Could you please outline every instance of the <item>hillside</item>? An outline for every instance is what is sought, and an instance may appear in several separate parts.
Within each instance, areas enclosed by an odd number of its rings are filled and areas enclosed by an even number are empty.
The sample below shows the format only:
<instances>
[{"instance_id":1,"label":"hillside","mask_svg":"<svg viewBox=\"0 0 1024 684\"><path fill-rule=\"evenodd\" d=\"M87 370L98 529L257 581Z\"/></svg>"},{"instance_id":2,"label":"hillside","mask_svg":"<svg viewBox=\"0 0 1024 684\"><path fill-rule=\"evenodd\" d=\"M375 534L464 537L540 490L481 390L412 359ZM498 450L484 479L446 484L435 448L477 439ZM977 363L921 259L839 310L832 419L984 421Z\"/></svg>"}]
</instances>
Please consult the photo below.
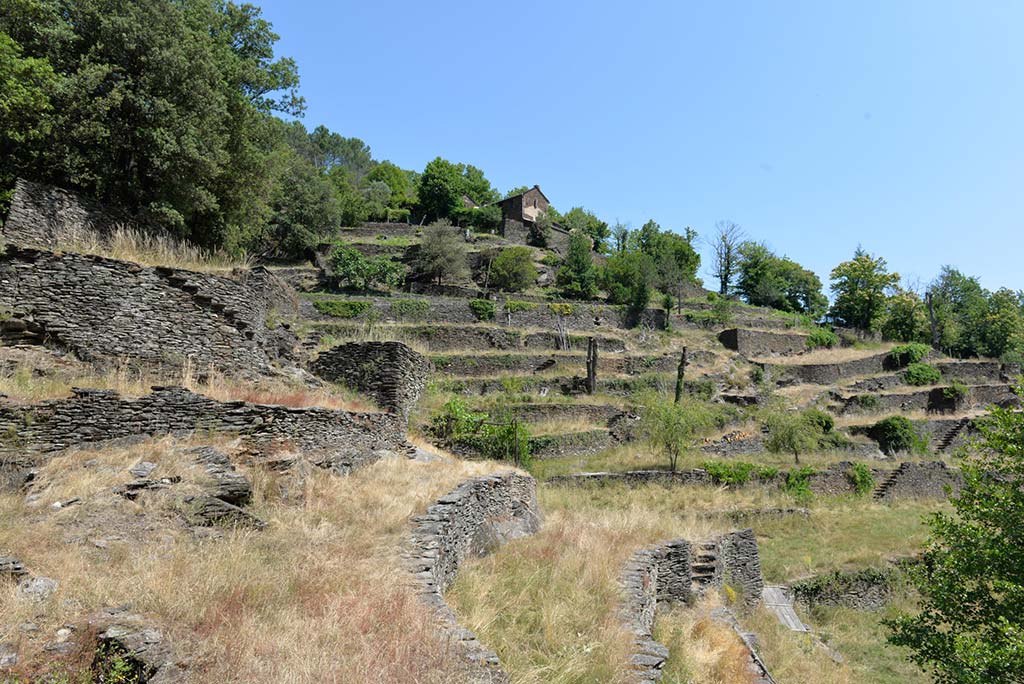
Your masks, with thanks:
<instances>
[{"instance_id":1,"label":"hillside","mask_svg":"<svg viewBox=\"0 0 1024 684\"><path fill-rule=\"evenodd\" d=\"M617 303L608 289L568 300L557 283L573 248L526 245L513 236L454 231L448 249L465 252L465 268L450 278L417 277L437 227L379 223L344 229L307 262L252 267L180 260L172 249L150 259L98 233L88 254L66 237L83 214L15 198L0 265L0 670L5 682L719 682L926 682L904 652L886 644L882 620L916 604L902 574L927 539L923 516L948 509L947 496L963 484L955 456L991 405L1016 405L1017 366L989 358L953 359L922 345L828 335L808 318L717 296L690 280L660 308ZM344 247L399 274L358 288L340 273ZM494 263L508 247L532 265L524 287L496 292Z\"/></svg>"}]
</instances>

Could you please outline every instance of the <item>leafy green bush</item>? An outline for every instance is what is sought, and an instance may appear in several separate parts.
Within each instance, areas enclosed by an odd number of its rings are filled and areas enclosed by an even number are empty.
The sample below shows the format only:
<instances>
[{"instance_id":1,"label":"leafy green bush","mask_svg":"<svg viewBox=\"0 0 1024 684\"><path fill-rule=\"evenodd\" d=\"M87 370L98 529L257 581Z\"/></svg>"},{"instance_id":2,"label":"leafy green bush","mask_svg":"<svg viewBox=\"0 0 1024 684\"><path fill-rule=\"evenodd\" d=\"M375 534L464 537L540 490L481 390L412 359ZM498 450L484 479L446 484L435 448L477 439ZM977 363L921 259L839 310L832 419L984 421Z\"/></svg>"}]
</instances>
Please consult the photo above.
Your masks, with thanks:
<instances>
[{"instance_id":1,"label":"leafy green bush","mask_svg":"<svg viewBox=\"0 0 1024 684\"><path fill-rule=\"evenodd\" d=\"M837 346L839 342L838 336L830 330L818 327L811 331L806 340L807 347L810 349L821 348L831 348Z\"/></svg>"},{"instance_id":2,"label":"leafy green bush","mask_svg":"<svg viewBox=\"0 0 1024 684\"><path fill-rule=\"evenodd\" d=\"M897 365L902 366L917 363L924 359L931 350L928 345L920 343L909 343L894 347L890 352L890 357Z\"/></svg>"},{"instance_id":3,"label":"leafy green bush","mask_svg":"<svg viewBox=\"0 0 1024 684\"><path fill-rule=\"evenodd\" d=\"M504 304L504 310L511 314L527 311L535 309L538 305L534 302L515 300L506 300Z\"/></svg>"},{"instance_id":4,"label":"leafy green bush","mask_svg":"<svg viewBox=\"0 0 1024 684\"><path fill-rule=\"evenodd\" d=\"M562 265L562 259L553 253L547 253L542 257L541 262L543 264L550 267L556 267Z\"/></svg>"},{"instance_id":5,"label":"leafy green bush","mask_svg":"<svg viewBox=\"0 0 1024 684\"><path fill-rule=\"evenodd\" d=\"M400 299L391 301L390 306L391 313L401 319L412 320L416 320L425 318L429 312L430 308L429 302L424 300Z\"/></svg>"},{"instance_id":6,"label":"leafy green bush","mask_svg":"<svg viewBox=\"0 0 1024 684\"><path fill-rule=\"evenodd\" d=\"M363 290L378 286L395 287L401 284L405 272L403 266L385 257L367 258L358 249L343 243L335 243L328 257L328 269L332 280L337 287Z\"/></svg>"},{"instance_id":7,"label":"leafy green bush","mask_svg":"<svg viewBox=\"0 0 1024 684\"><path fill-rule=\"evenodd\" d=\"M870 469L864 463L855 463L846 474L854 485L854 491L858 496L862 496L874 491L876 484L875 479Z\"/></svg>"},{"instance_id":8,"label":"leafy green bush","mask_svg":"<svg viewBox=\"0 0 1024 684\"><path fill-rule=\"evenodd\" d=\"M814 497L810 487L810 478L815 472L813 468L805 466L790 470L787 474L784 490L799 501L807 501Z\"/></svg>"},{"instance_id":9,"label":"leafy green bush","mask_svg":"<svg viewBox=\"0 0 1024 684\"><path fill-rule=\"evenodd\" d=\"M565 302L553 302L548 304L549 310L555 315L564 317L573 315L575 310L573 304Z\"/></svg>"},{"instance_id":10,"label":"leafy green bush","mask_svg":"<svg viewBox=\"0 0 1024 684\"><path fill-rule=\"evenodd\" d=\"M937 384L941 379L941 372L935 367L929 364L916 362L908 365L904 373L904 378L908 385L921 386Z\"/></svg>"},{"instance_id":11,"label":"leafy green bush","mask_svg":"<svg viewBox=\"0 0 1024 684\"><path fill-rule=\"evenodd\" d=\"M495 319L496 308L493 301L484 299L474 299L469 302L469 307L478 321L487 321Z\"/></svg>"},{"instance_id":12,"label":"leafy green bush","mask_svg":"<svg viewBox=\"0 0 1024 684\"><path fill-rule=\"evenodd\" d=\"M321 313L329 316L348 319L355 318L359 316L371 308L371 303L362 301L338 300L317 300L313 302L314 308Z\"/></svg>"},{"instance_id":13,"label":"leafy green bush","mask_svg":"<svg viewBox=\"0 0 1024 684\"><path fill-rule=\"evenodd\" d=\"M450 444L466 446L480 453L485 458L500 460L514 460L518 453L519 465L528 465L530 457L530 435L526 426L517 421L512 421L502 417L492 421L487 413L471 411L463 399L456 398L447 402L439 413L432 417L430 431L438 439Z\"/></svg>"},{"instance_id":14,"label":"leafy green bush","mask_svg":"<svg viewBox=\"0 0 1024 684\"><path fill-rule=\"evenodd\" d=\"M533 262L533 253L529 248L522 246L512 246L502 250L490 265L490 283L498 290L518 292L532 286L536 281L538 274Z\"/></svg>"},{"instance_id":15,"label":"leafy green bush","mask_svg":"<svg viewBox=\"0 0 1024 684\"><path fill-rule=\"evenodd\" d=\"M715 483L729 485L740 485L745 484L751 480L752 476L762 480L770 479L779 473L779 469L775 467L759 465L747 462L738 461L706 461L701 465Z\"/></svg>"},{"instance_id":16,"label":"leafy green bush","mask_svg":"<svg viewBox=\"0 0 1024 684\"><path fill-rule=\"evenodd\" d=\"M821 428L813 418L809 419L805 414L789 411L770 413L766 419L768 434L765 444L766 449L773 453L791 453L798 462L799 455L813 450L817 448L823 432Z\"/></svg>"},{"instance_id":17,"label":"leafy green bush","mask_svg":"<svg viewBox=\"0 0 1024 684\"><path fill-rule=\"evenodd\" d=\"M803 419L811 425L816 427L823 433L830 433L834 428L834 419L830 414L815 408L809 408L802 412Z\"/></svg>"},{"instance_id":18,"label":"leafy green bush","mask_svg":"<svg viewBox=\"0 0 1024 684\"><path fill-rule=\"evenodd\" d=\"M878 443L883 452L890 456L902 452L908 452L922 454L927 451L927 443L914 429L910 420L903 416L893 416L879 421L870 429L869 433Z\"/></svg>"},{"instance_id":19,"label":"leafy green bush","mask_svg":"<svg viewBox=\"0 0 1024 684\"><path fill-rule=\"evenodd\" d=\"M958 404L967 398L971 388L959 381L954 381L948 386L943 388L942 392L945 399L952 401Z\"/></svg>"},{"instance_id":20,"label":"leafy green bush","mask_svg":"<svg viewBox=\"0 0 1024 684\"><path fill-rule=\"evenodd\" d=\"M856 407L864 411L870 411L877 410L881 405L881 401L877 395L871 394L861 394L854 397L853 401Z\"/></svg>"}]
</instances>

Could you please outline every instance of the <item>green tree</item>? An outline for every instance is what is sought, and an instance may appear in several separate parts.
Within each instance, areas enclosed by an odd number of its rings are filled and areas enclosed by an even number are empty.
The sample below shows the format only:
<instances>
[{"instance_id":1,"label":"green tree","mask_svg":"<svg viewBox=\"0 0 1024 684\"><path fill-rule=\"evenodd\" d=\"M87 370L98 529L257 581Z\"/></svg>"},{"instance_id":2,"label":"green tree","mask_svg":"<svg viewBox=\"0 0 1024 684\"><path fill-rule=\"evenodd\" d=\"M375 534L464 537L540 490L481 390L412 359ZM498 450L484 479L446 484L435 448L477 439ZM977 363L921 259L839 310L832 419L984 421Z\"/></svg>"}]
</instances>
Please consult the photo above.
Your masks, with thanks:
<instances>
[{"instance_id":1,"label":"green tree","mask_svg":"<svg viewBox=\"0 0 1024 684\"><path fill-rule=\"evenodd\" d=\"M435 220L450 217L461 204L460 199L462 187L462 180L458 166L437 156L433 161L429 162L420 178L418 190L419 206L428 219Z\"/></svg>"},{"instance_id":2,"label":"green tree","mask_svg":"<svg viewBox=\"0 0 1024 684\"><path fill-rule=\"evenodd\" d=\"M329 130L326 126L320 125L309 136L313 156L311 160L320 169L326 172L336 167L341 167L349 173L356 184L361 183L377 166L372 158L371 149L366 143L357 138L347 138ZM380 177L371 180L386 180Z\"/></svg>"},{"instance_id":3,"label":"green tree","mask_svg":"<svg viewBox=\"0 0 1024 684\"><path fill-rule=\"evenodd\" d=\"M941 684L998 684L1024 681L1024 489L1019 485L1024 478L1024 414L1017 410L996 407L982 424L980 442L962 466L964 484L958 495L952 498L953 513L937 512L927 519L931 537L922 559L910 571L911 582L920 594L919 611L885 622L891 630L890 643L911 649L911 658Z\"/></svg>"},{"instance_id":4,"label":"green tree","mask_svg":"<svg viewBox=\"0 0 1024 684\"><path fill-rule=\"evenodd\" d=\"M573 299L592 299L596 293L596 282L597 276L592 257L592 242L589 237L578 231L570 235L568 250L565 260L556 277L556 283L561 289L563 296Z\"/></svg>"},{"instance_id":5,"label":"green tree","mask_svg":"<svg viewBox=\"0 0 1024 684\"><path fill-rule=\"evenodd\" d=\"M814 411L803 412L789 411L777 411L769 414L766 420L768 435L765 444L767 450L774 453L792 453L797 464L801 454L812 451L819 447L823 434L832 427L822 421L820 412Z\"/></svg>"},{"instance_id":6,"label":"green tree","mask_svg":"<svg viewBox=\"0 0 1024 684\"><path fill-rule=\"evenodd\" d=\"M527 241L530 245L541 248L547 248L550 242L553 220L550 211L543 211L538 214L533 222L528 228Z\"/></svg>"},{"instance_id":7,"label":"green tree","mask_svg":"<svg viewBox=\"0 0 1024 684\"><path fill-rule=\"evenodd\" d=\"M538 272L533 262L533 254L529 248L522 246L513 246L502 249L490 265L490 283L498 290L517 292L526 289L534 284L538 276Z\"/></svg>"},{"instance_id":8,"label":"green tree","mask_svg":"<svg viewBox=\"0 0 1024 684\"><path fill-rule=\"evenodd\" d=\"M53 92L57 79L49 62L44 58L23 58L21 46L5 33L0 32L0 217L4 214L20 164L30 164L32 157L19 159L18 151L23 148L36 149L46 140L50 132L52 110L49 92Z\"/></svg>"},{"instance_id":9,"label":"green tree","mask_svg":"<svg viewBox=\"0 0 1024 684\"><path fill-rule=\"evenodd\" d=\"M600 220L597 216L581 207L573 207L570 211L563 215L560 222L565 230L571 231L577 230L589 236L594 243L594 252L604 253L608 246L608 240L610 236L610 231L607 223Z\"/></svg>"},{"instance_id":10,"label":"green tree","mask_svg":"<svg viewBox=\"0 0 1024 684\"><path fill-rule=\"evenodd\" d=\"M715 424L715 415L704 403L684 396L678 403L655 397L645 401L641 413L641 431L651 445L665 456L670 470L676 471L681 455L688 449L693 448L696 440Z\"/></svg>"},{"instance_id":11,"label":"green tree","mask_svg":"<svg viewBox=\"0 0 1024 684\"><path fill-rule=\"evenodd\" d=\"M411 199L411 188L408 175L405 171L389 161L383 161L373 167L367 174L365 178L365 182L384 182L390 190L389 205L394 208L400 207Z\"/></svg>"},{"instance_id":12,"label":"green tree","mask_svg":"<svg viewBox=\"0 0 1024 684\"><path fill-rule=\"evenodd\" d=\"M789 312L804 313L816 318L824 314L828 302L821 291L822 287L820 279L812 272L789 259L775 255L762 243L748 241L741 244L736 251L736 270L735 290L746 302L753 305L770 307Z\"/></svg>"},{"instance_id":13,"label":"green tree","mask_svg":"<svg viewBox=\"0 0 1024 684\"><path fill-rule=\"evenodd\" d=\"M318 244L327 240L340 225L340 210L332 185L307 161L290 150L286 150L281 153L284 158L281 175L276 185L276 191L271 202L272 212L269 229L269 241L263 253L292 258L307 257Z\"/></svg>"},{"instance_id":14,"label":"green tree","mask_svg":"<svg viewBox=\"0 0 1024 684\"><path fill-rule=\"evenodd\" d=\"M886 309L879 328L885 339L903 342L917 342L926 343L930 341L928 314L924 303L915 292L898 288L888 299L886 303Z\"/></svg>"},{"instance_id":15,"label":"green tree","mask_svg":"<svg viewBox=\"0 0 1024 684\"><path fill-rule=\"evenodd\" d=\"M831 273L831 289L836 298L829 313L835 321L842 325L869 331L877 330L881 318L885 310L887 294L899 284L900 276L896 273L889 273L885 259L872 256L858 247L852 260L841 263Z\"/></svg>"},{"instance_id":16,"label":"green tree","mask_svg":"<svg viewBox=\"0 0 1024 684\"><path fill-rule=\"evenodd\" d=\"M413 261L413 270L416 275L435 281L439 286L444 280L455 281L467 278L469 274L466 243L459 229L453 226L446 220L437 220L424 229L422 241Z\"/></svg>"}]
</instances>

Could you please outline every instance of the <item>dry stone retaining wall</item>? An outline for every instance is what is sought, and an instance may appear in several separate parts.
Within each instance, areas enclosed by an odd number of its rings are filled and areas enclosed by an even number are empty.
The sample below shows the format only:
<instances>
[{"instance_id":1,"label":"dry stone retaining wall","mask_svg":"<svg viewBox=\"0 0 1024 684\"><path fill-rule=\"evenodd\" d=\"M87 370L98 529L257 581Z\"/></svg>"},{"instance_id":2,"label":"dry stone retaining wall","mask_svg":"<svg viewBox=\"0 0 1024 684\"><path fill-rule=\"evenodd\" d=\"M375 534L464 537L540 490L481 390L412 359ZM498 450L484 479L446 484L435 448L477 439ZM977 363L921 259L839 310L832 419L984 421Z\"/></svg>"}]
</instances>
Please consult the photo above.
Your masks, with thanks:
<instances>
[{"instance_id":1,"label":"dry stone retaining wall","mask_svg":"<svg viewBox=\"0 0 1024 684\"><path fill-rule=\"evenodd\" d=\"M289 355L295 339L286 330L269 331L266 323L268 311L288 305L287 287L264 268L238 274L238 279L163 267L145 267L131 263L92 255L63 254L10 246L0 256L0 309L11 313L0 325L0 337L8 342L43 343L72 350L83 360L108 364L128 359L152 365L180 367L187 358L200 371L210 367L233 374L269 372L272 357Z\"/></svg>"},{"instance_id":2,"label":"dry stone retaining wall","mask_svg":"<svg viewBox=\"0 0 1024 684\"><path fill-rule=\"evenodd\" d=\"M430 370L430 364L424 357L400 342L365 342L343 344L320 354L309 366L310 371L327 380L340 382L374 399L380 407L406 416L418 400L425 386Z\"/></svg>"},{"instance_id":3,"label":"dry stone retaining wall","mask_svg":"<svg viewBox=\"0 0 1024 684\"><path fill-rule=\"evenodd\" d=\"M536 532L540 525L540 513L536 498L536 481L529 475L509 471L467 480L428 508L425 514L414 519L414 525L407 554L407 559L422 598L433 611L438 619L444 638L465 658L471 682L504 684L509 681L508 676L501 668L496 654L484 647L471 632L460 627L454 613L443 598L443 594L452 584L462 563L469 557L485 555L509 540Z\"/></svg>"},{"instance_id":4,"label":"dry stone retaining wall","mask_svg":"<svg viewBox=\"0 0 1024 684\"><path fill-rule=\"evenodd\" d=\"M859 359L839 363L811 364L763 364L766 371L776 380L788 379L811 384L833 385L844 378L879 373L898 368L887 352Z\"/></svg>"},{"instance_id":5,"label":"dry stone retaining wall","mask_svg":"<svg viewBox=\"0 0 1024 684\"><path fill-rule=\"evenodd\" d=\"M959 401L947 398L942 387L933 387L912 392L899 392L864 395L855 395L842 400L841 414L865 412L864 404L860 397L867 396L872 397L868 410L872 412L883 411L892 411L909 412L920 410L942 413L946 413L969 409L981 408L993 404L1006 406L1018 404L1019 398L1009 385L979 385L970 387L966 398Z\"/></svg>"},{"instance_id":6,"label":"dry stone retaining wall","mask_svg":"<svg viewBox=\"0 0 1024 684\"><path fill-rule=\"evenodd\" d=\"M278 446L304 450L313 461L343 472L377 460L387 453L405 453L409 447L405 440L406 424L403 416L386 413L356 413L319 408L295 408L241 402L219 402L178 387L154 387L151 394L137 399L127 399L110 390L76 390L72 398L52 400L32 405L0 404L0 475L6 470L11 480L31 466L35 456L92 443L122 438L202 431L210 431L244 435L258 448Z\"/></svg>"},{"instance_id":7,"label":"dry stone retaining wall","mask_svg":"<svg viewBox=\"0 0 1024 684\"><path fill-rule=\"evenodd\" d=\"M620 579L623 592L623 601L620 612L624 625L633 637L630 663L632 670L630 681L636 684L652 684L661 678L663 666L669 655L668 648L653 639L652 633L658 603L692 603L695 590L702 591L708 588L720 588L726 583L739 589L747 607L754 607L760 600L763 584L756 538L751 528L733 532L695 545L684 539L671 540L641 549L630 558ZM713 573L706 582L693 568L698 562L714 564Z\"/></svg>"},{"instance_id":8,"label":"dry stone retaining wall","mask_svg":"<svg viewBox=\"0 0 1024 684\"><path fill-rule=\"evenodd\" d=\"M18 179L8 217L0 232L6 242L43 249L51 249L82 240L100 240L120 225L133 223L133 217L128 213L104 206L81 197L74 193L54 187Z\"/></svg>"},{"instance_id":9,"label":"dry stone retaining wall","mask_svg":"<svg viewBox=\"0 0 1024 684\"><path fill-rule=\"evenodd\" d=\"M797 333L773 332L740 328L732 328L723 331L718 335L718 339L726 348L736 351L742 356L749 358L770 355L781 355L796 354L807 351L807 335Z\"/></svg>"}]
</instances>

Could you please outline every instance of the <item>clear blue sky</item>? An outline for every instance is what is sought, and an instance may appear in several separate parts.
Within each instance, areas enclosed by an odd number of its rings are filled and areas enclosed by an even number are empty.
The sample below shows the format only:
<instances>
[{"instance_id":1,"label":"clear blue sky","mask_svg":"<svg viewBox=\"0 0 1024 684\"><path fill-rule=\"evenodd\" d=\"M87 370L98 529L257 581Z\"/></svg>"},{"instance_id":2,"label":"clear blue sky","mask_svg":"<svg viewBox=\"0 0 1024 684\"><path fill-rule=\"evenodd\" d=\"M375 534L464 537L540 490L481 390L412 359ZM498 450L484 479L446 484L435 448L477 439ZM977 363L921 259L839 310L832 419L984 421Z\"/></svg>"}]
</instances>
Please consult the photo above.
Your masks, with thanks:
<instances>
[{"instance_id":1,"label":"clear blue sky","mask_svg":"<svg viewBox=\"0 0 1024 684\"><path fill-rule=\"evenodd\" d=\"M256 0L281 37L279 52L297 59L307 104L306 126L321 124L369 143L375 156L419 171L435 155L481 167L498 190L538 183L560 211L582 204L610 223L620 220L637 228L649 218L680 232L687 224L708 237L716 220L728 218L742 225L747 234L815 270L826 284L829 270L862 245L910 280L928 281L946 262L980 278L985 287L1024 289L1024 3L1013 1L874 0L853 2L605 2L357 2Z\"/></svg>"}]
</instances>

